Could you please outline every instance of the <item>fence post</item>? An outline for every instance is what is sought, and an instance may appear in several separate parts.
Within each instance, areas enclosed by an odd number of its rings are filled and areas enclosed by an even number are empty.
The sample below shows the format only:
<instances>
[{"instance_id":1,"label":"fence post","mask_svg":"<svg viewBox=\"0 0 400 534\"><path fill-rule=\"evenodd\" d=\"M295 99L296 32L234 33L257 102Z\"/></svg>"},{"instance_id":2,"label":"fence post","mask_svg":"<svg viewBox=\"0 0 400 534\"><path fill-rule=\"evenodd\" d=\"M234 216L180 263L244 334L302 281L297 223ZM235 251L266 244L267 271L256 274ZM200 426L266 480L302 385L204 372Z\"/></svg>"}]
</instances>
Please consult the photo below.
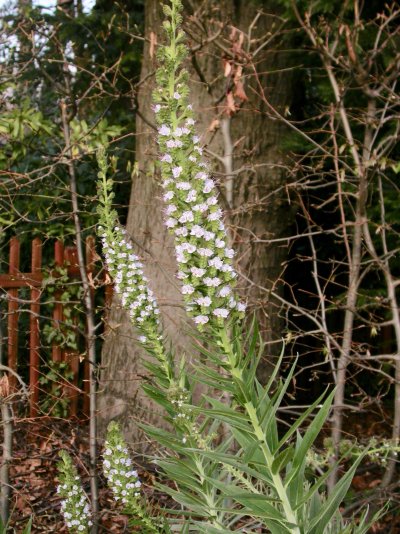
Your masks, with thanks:
<instances>
[{"instance_id":1,"label":"fence post","mask_svg":"<svg viewBox=\"0 0 400 534\"><path fill-rule=\"evenodd\" d=\"M60 324L63 318L63 311L61 302L57 302L60 296L60 292L56 291L54 299L56 300L53 311L53 323L55 328L60 328ZM60 240L56 240L54 247L54 254L55 264L56 268L61 267L64 262L64 245ZM57 343L53 343L52 348L52 360L55 362L62 362L62 349Z\"/></svg>"},{"instance_id":2,"label":"fence post","mask_svg":"<svg viewBox=\"0 0 400 534\"><path fill-rule=\"evenodd\" d=\"M19 315L18 311L19 307L18 298L18 288L10 288L8 291L8 366L17 373L18 340L18 319ZM9 275L17 275L19 271L20 259L20 244L18 238L14 236L10 240L9 263ZM17 385L17 381L15 375L10 375L9 382L11 391L15 391Z\"/></svg>"},{"instance_id":3,"label":"fence post","mask_svg":"<svg viewBox=\"0 0 400 534\"><path fill-rule=\"evenodd\" d=\"M79 364L80 358L79 351L71 349L63 350L63 361L68 363L73 374L72 385L67 381L66 386L67 394L70 400L70 409L69 411L71 416L76 416L78 409L79 387L78 388L79 376ZM67 271L70 278L77 278L79 275L79 265L77 255L77 250L75 246L66 246L64 252L64 260L67 265ZM76 322L76 317L72 317L75 324Z\"/></svg>"},{"instance_id":4,"label":"fence post","mask_svg":"<svg viewBox=\"0 0 400 534\"><path fill-rule=\"evenodd\" d=\"M39 321L40 303L41 289L37 287L31 286L31 293L30 316L30 386L32 393L30 400L30 416L35 418L38 414L39 390L39 352L40 344ZM31 264L31 270L33 274L40 274L42 263L42 244L40 238L36 238L32 241Z\"/></svg>"}]
</instances>

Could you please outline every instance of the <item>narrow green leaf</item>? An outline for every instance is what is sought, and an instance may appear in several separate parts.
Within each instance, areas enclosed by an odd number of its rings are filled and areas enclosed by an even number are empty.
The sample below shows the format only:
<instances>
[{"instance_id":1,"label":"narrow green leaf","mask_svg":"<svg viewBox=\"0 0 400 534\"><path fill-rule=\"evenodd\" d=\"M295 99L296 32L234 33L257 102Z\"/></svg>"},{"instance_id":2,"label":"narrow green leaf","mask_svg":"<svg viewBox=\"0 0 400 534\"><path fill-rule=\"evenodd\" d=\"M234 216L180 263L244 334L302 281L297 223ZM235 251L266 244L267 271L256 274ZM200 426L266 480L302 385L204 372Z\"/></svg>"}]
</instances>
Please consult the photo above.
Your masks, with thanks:
<instances>
[{"instance_id":1,"label":"narrow green leaf","mask_svg":"<svg viewBox=\"0 0 400 534\"><path fill-rule=\"evenodd\" d=\"M338 482L333 491L327 500L322 506L317 516L313 518L308 529L314 534L324 534L325 527L326 527L331 519L338 510L341 503L345 497L352 480L355 472L358 466L364 458L365 454L360 455L351 467L346 473Z\"/></svg>"},{"instance_id":2,"label":"narrow green leaf","mask_svg":"<svg viewBox=\"0 0 400 534\"><path fill-rule=\"evenodd\" d=\"M294 447L290 446L277 455L277 456L274 460L271 467L272 473L275 474L279 473L287 464L292 458L294 453Z\"/></svg>"},{"instance_id":3,"label":"narrow green leaf","mask_svg":"<svg viewBox=\"0 0 400 534\"><path fill-rule=\"evenodd\" d=\"M335 391L332 391L315 417L302 439L300 446L296 449L291 468L285 481L286 487L296 475L304 463L308 452L315 440L328 416Z\"/></svg>"}]
</instances>

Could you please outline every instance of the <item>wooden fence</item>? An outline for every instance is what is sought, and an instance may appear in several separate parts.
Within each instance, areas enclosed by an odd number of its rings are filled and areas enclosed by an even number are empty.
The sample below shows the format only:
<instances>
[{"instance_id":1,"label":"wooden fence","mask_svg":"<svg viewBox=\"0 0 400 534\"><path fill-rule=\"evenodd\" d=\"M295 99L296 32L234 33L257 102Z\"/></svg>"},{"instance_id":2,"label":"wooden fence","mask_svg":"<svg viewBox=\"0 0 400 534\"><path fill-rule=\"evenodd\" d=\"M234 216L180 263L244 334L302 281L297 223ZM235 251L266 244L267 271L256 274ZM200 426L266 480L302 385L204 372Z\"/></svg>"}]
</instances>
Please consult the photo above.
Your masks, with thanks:
<instances>
[{"instance_id":1,"label":"wooden fence","mask_svg":"<svg viewBox=\"0 0 400 534\"><path fill-rule=\"evenodd\" d=\"M6 364L17 373L24 362L19 361L19 317L21 313L21 304L19 300L19 289L28 288L30 293L29 304L29 335L27 339L29 346L29 369L30 413L31 417L36 417L39 412L40 397L46 392L41 392L39 379L43 372L45 361L41 354L41 347L40 318L42 289L45 276L42 264L42 241L36 237L31 244L31 272L20 272L20 243L18 237L14 237L10 240L9 249L9 273L0 275L0 289L2 293L6 293L8 309L7 318L8 350L8 360ZM87 414L89 410L89 364L85 356L74 350L67 349L53 341L51 348L51 358L54 363L67 362L73 376L72 380L62 382L62 391L69 401L69 412L71 416L77 416L79 400L81 398L82 413ZM59 276L57 267L65 267L70 281L79 280L80 274L76 247L63 245L62 241L55 241L54 246L54 276ZM86 269L90 279L94 276L96 255L93 236L86 239ZM61 290L55 293L52 321L55 328L60 328L64 320L64 305L58 298ZM105 285L105 308L108 309L112 298L112 285ZM10 389L15 391L18 385L16 377L10 373L9 379ZM83 365L83 386L79 389L79 373ZM92 288L92 296L94 299L94 288Z\"/></svg>"}]
</instances>

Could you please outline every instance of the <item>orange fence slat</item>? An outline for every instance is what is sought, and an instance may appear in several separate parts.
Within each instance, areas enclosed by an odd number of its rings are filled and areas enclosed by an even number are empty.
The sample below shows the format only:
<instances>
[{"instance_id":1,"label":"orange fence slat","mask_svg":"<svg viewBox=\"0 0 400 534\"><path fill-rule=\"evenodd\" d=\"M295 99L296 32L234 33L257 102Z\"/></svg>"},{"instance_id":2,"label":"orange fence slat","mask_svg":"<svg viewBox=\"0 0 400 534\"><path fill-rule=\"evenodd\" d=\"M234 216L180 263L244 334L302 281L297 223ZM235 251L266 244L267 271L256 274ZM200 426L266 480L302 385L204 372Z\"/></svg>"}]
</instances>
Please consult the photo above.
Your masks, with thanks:
<instances>
[{"instance_id":1,"label":"orange fence slat","mask_svg":"<svg viewBox=\"0 0 400 534\"><path fill-rule=\"evenodd\" d=\"M18 345L18 319L19 313L18 292L18 288L8 289L8 366L17 373ZM20 244L18 238L12 237L10 241L9 260L9 275L15 275L19 272L20 256ZM14 391L17 385L17 380L15 376L11 374L10 379L10 388Z\"/></svg>"},{"instance_id":2,"label":"orange fence slat","mask_svg":"<svg viewBox=\"0 0 400 534\"><path fill-rule=\"evenodd\" d=\"M32 286L31 293L30 316L30 386L32 393L30 401L30 412L32 418L38 415L39 390L39 359L40 337L39 323L40 303L41 289ZM42 244L40 238L35 238L32 242L31 269L33 274L37 274L41 272L42 260Z\"/></svg>"},{"instance_id":3,"label":"orange fence slat","mask_svg":"<svg viewBox=\"0 0 400 534\"><path fill-rule=\"evenodd\" d=\"M41 287L43 278L42 273L19 273L14 275L8 274L0 274L0 287L6 289L10 288L29 287Z\"/></svg>"},{"instance_id":4,"label":"orange fence slat","mask_svg":"<svg viewBox=\"0 0 400 534\"><path fill-rule=\"evenodd\" d=\"M70 349L64 352L63 357L63 361L67 362L72 373L73 377L70 385L66 385L67 394L70 400L69 416L77 416L78 401L79 391L78 387L79 377L79 351ZM64 252L64 260L67 265L67 271L70 278L78 280L80 276L79 264L77 248L74 246L66 246ZM74 323L75 323L78 317L73 317Z\"/></svg>"},{"instance_id":5,"label":"orange fence slat","mask_svg":"<svg viewBox=\"0 0 400 534\"><path fill-rule=\"evenodd\" d=\"M53 311L53 324L55 328L59 327L63 317L63 311L61 302L59 302L60 294L59 290L55 294L55 300L56 300ZM62 266L64 262L64 246L61 241L57 240L54 246L54 254L55 264L56 268ZM53 343L52 348L52 360L55 362L62 362L62 349L57 343Z\"/></svg>"}]
</instances>

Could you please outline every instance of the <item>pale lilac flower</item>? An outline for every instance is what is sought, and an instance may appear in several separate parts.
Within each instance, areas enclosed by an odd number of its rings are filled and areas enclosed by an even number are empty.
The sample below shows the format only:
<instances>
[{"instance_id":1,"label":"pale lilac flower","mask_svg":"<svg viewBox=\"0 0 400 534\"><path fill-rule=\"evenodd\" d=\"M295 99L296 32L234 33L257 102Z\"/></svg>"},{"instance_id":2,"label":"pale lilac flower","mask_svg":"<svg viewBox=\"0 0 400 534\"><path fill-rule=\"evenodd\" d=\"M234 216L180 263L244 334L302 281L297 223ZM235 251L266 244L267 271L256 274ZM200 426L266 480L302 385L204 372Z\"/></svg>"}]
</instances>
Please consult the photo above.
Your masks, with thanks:
<instances>
[{"instance_id":1,"label":"pale lilac flower","mask_svg":"<svg viewBox=\"0 0 400 534\"><path fill-rule=\"evenodd\" d=\"M176 141L175 141L171 139L169 139L168 141L167 139L166 146L169 148L175 148L176 146Z\"/></svg>"},{"instance_id":2,"label":"pale lilac flower","mask_svg":"<svg viewBox=\"0 0 400 534\"><path fill-rule=\"evenodd\" d=\"M214 183L212 179L207 179L205 182L203 190L204 193L207 193L211 192L214 187Z\"/></svg>"},{"instance_id":3,"label":"pale lilac flower","mask_svg":"<svg viewBox=\"0 0 400 534\"><path fill-rule=\"evenodd\" d=\"M152 108L155 113L159 113L161 109L161 105L159 104L157 104L152 107L154 108Z\"/></svg>"},{"instance_id":4,"label":"pale lilac flower","mask_svg":"<svg viewBox=\"0 0 400 534\"><path fill-rule=\"evenodd\" d=\"M195 124L195 120L192 118L188 118L186 122L187 125L192 126Z\"/></svg>"},{"instance_id":5,"label":"pale lilac flower","mask_svg":"<svg viewBox=\"0 0 400 534\"><path fill-rule=\"evenodd\" d=\"M215 316L223 318L227 318L229 314L229 312L227 309L221 308L217 308L212 312Z\"/></svg>"},{"instance_id":6,"label":"pale lilac flower","mask_svg":"<svg viewBox=\"0 0 400 534\"><path fill-rule=\"evenodd\" d=\"M192 207L193 211L198 211L202 213L203 213L208 210L208 205L205 203L201 203L203 204L199 204Z\"/></svg>"},{"instance_id":7,"label":"pale lilac flower","mask_svg":"<svg viewBox=\"0 0 400 534\"><path fill-rule=\"evenodd\" d=\"M179 265L179 263L186 264L188 262L188 258L186 258L183 252L179 253L178 251L176 254L176 258Z\"/></svg>"},{"instance_id":8,"label":"pale lilac flower","mask_svg":"<svg viewBox=\"0 0 400 534\"><path fill-rule=\"evenodd\" d=\"M179 219L179 222L182 223L188 222L192 222L194 221L194 217L192 212L190 211L185 211Z\"/></svg>"},{"instance_id":9,"label":"pale lilac flower","mask_svg":"<svg viewBox=\"0 0 400 534\"><path fill-rule=\"evenodd\" d=\"M172 173L174 177L174 178L178 178L182 172L182 168L181 166L177 166L172 169Z\"/></svg>"},{"instance_id":10,"label":"pale lilac flower","mask_svg":"<svg viewBox=\"0 0 400 534\"><path fill-rule=\"evenodd\" d=\"M229 307L234 308L237 306L237 302L234 297L231 296L228 303Z\"/></svg>"},{"instance_id":11,"label":"pale lilac flower","mask_svg":"<svg viewBox=\"0 0 400 534\"><path fill-rule=\"evenodd\" d=\"M188 276L185 272L181 271L178 271L177 275L176 275L178 279L182 280L186 278L188 278Z\"/></svg>"},{"instance_id":12,"label":"pale lilac flower","mask_svg":"<svg viewBox=\"0 0 400 534\"><path fill-rule=\"evenodd\" d=\"M188 252L190 254L194 253L197 249L198 248L194 245L190 243L184 243L182 244L177 246L176 249L178 252L184 251Z\"/></svg>"},{"instance_id":13,"label":"pale lilac flower","mask_svg":"<svg viewBox=\"0 0 400 534\"><path fill-rule=\"evenodd\" d=\"M163 136L167 136L170 135L171 131L171 129L167 126L163 124L158 130L159 135Z\"/></svg>"},{"instance_id":14,"label":"pale lilac flower","mask_svg":"<svg viewBox=\"0 0 400 534\"><path fill-rule=\"evenodd\" d=\"M234 257L235 253L235 251L231 248L225 248L225 255L227 258L232 259Z\"/></svg>"},{"instance_id":15,"label":"pale lilac flower","mask_svg":"<svg viewBox=\"0 0 400 534\"><path fill-rule=\"evenodd\" d=\"M177 182L176 184L176 188L180 190L190 190L191 188L191 184L188 182Z\"/></svg>"},{"instance_id":16,"label":"pale lilac flower","mask_svg":"<svg viewBox=\"0 0 400 534\"><path fill-rule=\"evenodd\" d=\"M181 148L183 145L182 141L181 141L178 139L174 141L174 144L175 148Z\"/></svg>"},{"instance_id":17,"label":"pale lilac flower","mask_svg":"<svg viewBox=\"0 0 400 534\"><path fill-rule=\"evenodd\" d=\"M219 209L218 210L209 214L207 218L208 218L208 220L212 222L220 219L222 215L222 211L223 210Z\"/></svg>"},{"instance_id":18,"label":"pale lilac flower","mask_svg":"<svg viewBox=\"0 0 400 534\"><path fill-rule=\"evenodd\" d=\"M197 198L197 194L195 190L190 190L186 198L186 202L195 202Z\"/></svg>"},{"instance_id":19,"label":"pale lilac flower","mask_svg":"<svg viewBox=\"0 0 400 534\"><path fill-rule=\"evenodd\" d=\"M233 268L230 264L222 263L220 267L219 268L222 272L226 273L228 272L232 274L234 271L233 272Z\"/></svg>"},{"instance_id":20,"label":"pale lilac flower","mask_svg":"<svg viewBox=\"0 0 400 534\"><path fill-rule=\"evenodd\" d=\"M196 301L200 306L207 307L211 306L212 302L211 298L207 296L203 297L201 297L196 300Z\"/></svg>"},{"instance_id":21,"label":"pale lilac flower","mask_svg":"<svg viewBox=\"0 0 400 534\"><path fill-rule=\"evenodd\" d=\"M217 269L221 269L223 265L223 261L218 257L216 257L209 260L208 263L210 267L213 267Z\"/></svg>"},{"instance_id":22,"label":"pale lilac flower","mask_svg":"<svg viewBox=\"0 0 400 534\"><path fill-rule=\"evenodd\" d=\"M210 206L216 205L218 202L218 200L216 196L212 196L208 198L206 202Z\"/></svg>"},{"instance_id":23,"label":"pale lilac flower","mask_svg":"<svg viewBox=\"0 0 400 534\"><path fill-rule=\"evenodd\" d=\"M167 154L164 154L161 159L162 162L165 162L170 164L171 162L172 164L172 159L171 155Z\"/></svg>"},{"instance_id":24,"label":"pale lilac flower","mask_svg":"<svg viewBox=\"0 0 400 534\"><path fill-rule=\"evenodd\" d=\"M193 143L197 144L200 140L199 136L196 135L192 137Z\"/></svg>"},{"instance_id":25,"label":"pale lilac flower","mask_svg":"<svg viewBox=\"0 0 400 534\"><path fill-rule=\"evenodd\" d=\"M243 313L244 312L245 312L247 307L245 303L239 302L238 302L236 307L238 311Z\"/></svg>"},{"instance_id":26,"label":"pale lilac flower","mask_svg":"<svg viewBox=\"0 0 400 534\"><path fill-rule=\"evenodd\" d=\"M195 156L191 155L190 155L188 159L192 162L196 162L197 160L197 158Z\"/></svg>"},{"instance_id":27,"label":"pale lilac flower","mask_svg":"<svg viewBox=\"0 0 400 534\"><path fill-rule=\"evenodd\" d=\"M187 236L189 232L187 228L185 227L180 227L175 230L175 235L180 236L186 237Z\"/></svg>"},{"instance_id":28,"label":"pale lilac flower","mask_svg":"<svg viewBox=\"0 0 400 534\"><path fill-rule=\"evenodd\" d=\"M212 277L205 277L203 280L204 284L208 287L218 287L222 282L220 278L216 277L210 278Z\"/></svg>"},{"instance_id":29,"label":"pale lilac flower","mask_svg":"<svg viewBox=\"0 0 400 534\"><path fill-rule=\"evenodd\" d=\"M226 244L224 240L218 239L216 239L215 244L216 247L219 248L224 248Z\"/></svg>"},{"instance_id":30,"label":"pale lilac flower","mask_svg":"<svg viewBox=\"0 0 400 534\"><path fill-rule=\"evenodd\" d=\"M171 218L167 219L165 223L168 229L169 228L174 228L176 226L177 222L175 219Z\"/></svg>"},{"instance_id":31,"label":"pale lilac flower","mask_svg":"<svg viewBox=\"0 0 400 534\"><path fill-rule=\"evenodd\" d=\"M205 257L211 257L213 255L213 251L211 249L207 248L199 248L198 251L199 255Z\"/></svg>"},{"instance_id":32,"label":"pale lilac flower","mask_svg":"<svg viewBox=\"0 0 400 534\"><path fill-rule=\"evenodd\" d=\"M173 135L176 137L181 137L183 134L183 129L179 127L178 127L174 130Z\"/></svg>"},{"instance_id":33,"label":"pale lilac flower","mask_svg":"<svg viewBox=\"0 0 400 534\"><path fill-rule=\"evenodd\" d=\"M190 270L193 275L194 276L199 278L205 275L206 274L206 270L202 268L194 267L193 266Z\"/></svg>"},{"instance_id":34,"label":"pale lilac flower","mask_svg":"<svg viewBox=\"0 0 400 534\"><path fill-rule=\"evenodd\" d=\"M231 290L230 286L223 286L225 287L221 288L218 294L219 297L224 297L228 296L231 292Z\"/></svg>"},{"instance_id":35,"label":"pale lilac flower","mask_svg":"<svg viewBox=\"0 0 400 534\"><path fill-rule=\"evenodd\" d=\"M182 286L181 290L184 295L191 295L194 291L194 289L192 285L188 284Z\"/></svg>"},{"instance_id":36,"label":"pale lilac flower","mask_svg":"<svg viewBox=\"0 0 400 534\"><path fill-rule=\"evenodd\" d=\"M208 174L202 171L200 172L198 172L195 176L196 179L203 180L207 180L208 178Z\"/></svg>"},{"instance_id":37,"label":"pale lilac flower","mask_svg":"<svg viewBox=\"0 0 400 534\"><path fill-rule=\"evenodd\" d=\"M174 197L174 193L173 191L169 191L163 195L164 202L165 201L173 200L171 199Z\"/></svg>"},{"instance_id":38,"label":"pale lilac flower","mask_svg":"<svg viewBox=\"0 0 400 534\"><path fill-rule=\"evenodd\" d=\"M207 241L213 240L215 238L215 234L214 232L206 231L205 230L203 238Z\"/></svg>"},{"instance_id":39,"label":"pale lilac flower","mask_svg":"<svg viewBox=\"0 0 400 534\"><path fill-rule=\"evenodd\" d=\"M169 205L168 205L165 211L165 212L168 216L172 214L177 211L177 207L175 205L171 204Z\"/></svg>"},{"instance_id":40,"label":"pale lilac flower","mask_svg":"<svg viewBox=\"0 0 400 534\"><path fill-rule=\"evenodd\" d=\"M179 100L181 97L181 96L178 92L174 92L174 95L173 96L175 100Z\"/></svg>"},{"instance_id":41,"label":"pale lilac flower","mask_svg":"<svg viewBox=\"0 0 400 534\"><path fill-rule=\"evenodd\" d=\"M203 315L199 315L199 316L194 317L194 322L199 325L201 325L205 324L209 322L209 318L207 316Z\"/></svg>"},{"instance_id":42,"label":"pale lilac flower","mask_svg":"<svg viewBox=\"0 0 400 534\"><path fill-rule=\"evenodd\" d=\"M203 237L205 233L205 231L202 227L198 225L194 225L191 230L190 235L192 235L199 238Z\"/></svg>"}]
</instances>

